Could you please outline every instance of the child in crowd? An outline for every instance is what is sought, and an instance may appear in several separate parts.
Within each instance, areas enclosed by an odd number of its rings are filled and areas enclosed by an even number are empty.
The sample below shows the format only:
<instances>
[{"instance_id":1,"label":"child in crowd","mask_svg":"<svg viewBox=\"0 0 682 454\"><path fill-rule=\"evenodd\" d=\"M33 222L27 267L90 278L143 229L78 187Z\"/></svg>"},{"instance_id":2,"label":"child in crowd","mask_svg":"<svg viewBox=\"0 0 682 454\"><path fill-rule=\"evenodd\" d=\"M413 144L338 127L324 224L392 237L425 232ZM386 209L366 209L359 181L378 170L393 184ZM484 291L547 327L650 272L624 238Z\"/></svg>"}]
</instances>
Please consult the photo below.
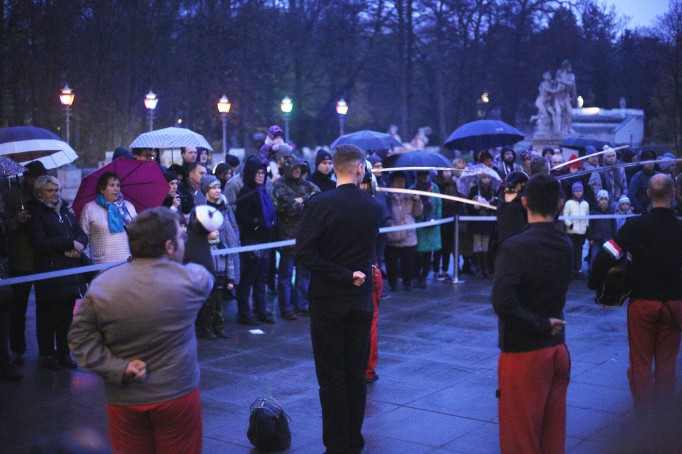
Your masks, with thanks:
<instances>
[{"instance_id":1,"label":"child in crowd","mask_svg":"<svg viewBox=\"0 0 682 454\"><path fill-rule=\"evenodd\" d=\"M197 337L212 340L220 338L225 339L229 336L223 331L224 320L221 302L223 289L227 281L225 256L219 256L214 259L212 255L212 249L218 249L226 247L220 243L219 230L223 226L224 216L216 209L203 204L194 208L190 213L183 263L196 263L203 266L216 277L214 286L208 298L202 306L197 317L196 324Z\"/></svg>"},{"instance_id":2,"label":"child in crowd","mask_svg":"<svg viewBox=\"0 0 682 454\"><path fill-rule=\"evenodd\" d=\"M589 225L587 237L590 247L589 264L595 258L599 250L605 242L613 238L616 233L616 220L613 218L605 219L591 219ZM609 205L609 192L603 189L597 192L597 200L598 208L591 210L591 215L607 215L612 214Z\"/></svg>"},{"instance_id":3,"label":"child in crowd","mask_svg":"<svg viewBox=\"0 0 682 454\"><path fill-rule=\"evenodd\" d=\"M573 268L574 278L581 279L585 278L582 272L582 252L589 223L589 219L565 219L564 222L566 227L566 231L573 244L574 255L573 262ZM572 186L572 198L565 203L563 212L563 216L567 217L574 216L587 216L590 211L588 202L583 199L583 194L584 190L581 182L575 182Z\"/></svg>"},{"instance_id":4,"label":"child in crowd","mask_svg":"<svg viewBox=\"0 0 682 454\"><path fill-rule=\"evenodd\" d=\"M633 210L631 206L630 200L627 195L622 195L618 201L615 210L615 215L623 215L616 218L616 227L618 231L625 224L627 217L625 216L633 214Z\"/></svg>"}]
</instances>

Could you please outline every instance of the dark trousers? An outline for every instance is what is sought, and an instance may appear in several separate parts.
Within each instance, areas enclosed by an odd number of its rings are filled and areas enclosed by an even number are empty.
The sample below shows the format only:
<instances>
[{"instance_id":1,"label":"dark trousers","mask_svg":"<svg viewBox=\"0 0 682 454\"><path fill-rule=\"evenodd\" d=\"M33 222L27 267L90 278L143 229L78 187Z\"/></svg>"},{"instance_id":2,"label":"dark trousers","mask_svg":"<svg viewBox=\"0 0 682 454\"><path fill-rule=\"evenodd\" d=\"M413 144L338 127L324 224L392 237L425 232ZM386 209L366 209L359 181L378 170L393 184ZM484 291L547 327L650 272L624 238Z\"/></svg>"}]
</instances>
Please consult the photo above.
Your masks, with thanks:
<instances>
[{"instance_id":1,"label":"dark trousers","mask_svg":"<svg viewBox=\"0 0 682 454\"><path fill-rule=\"evenodd\" d=\"M322 410L323 428L323 441L328 453L357 453L364 447L364 440L361 433L364 417L366 398L365 370L368 363L368 351L373 311L371 294L358 297L345 296L321 298L313 298L311 302L311 334L316 373L320 388L319 393Z\"/></svg>"},{"instance_id":2,"label":"dark trousers","mask_svg":"<svg viewBox=\"0 0 682 454\"><path fill-rule=\"evenodd\" d=\"M573 260L573 271L577 272L581 271L582 265L582 253L585 240L585 235L571 234L568 235L571 240L573 244L574 253Z\"/></svg>"},{"instance_id":3,"label":"dark trousers","mask_svg":"<svg viewBox=\"0 0 682 454\"><path fill-rule=\"evenodd\" d=\"M236 297L238 305L239 317L251 317L255 314L264 316L271 313L272 309L267 307L266 292L266 285L272 254L271 250L266 249L264 250L245 252L240 253L240 282L237 288ZM249 303L251 295L253 299L253 304Z\"/></svg>"},{"instance_id":4,"label":"dark trousers","mask_svg":"<svg viewBox=\"0 0 682 454\"><path fill-rule=\"evenodd\" d=\"M441 273L447 273L449 269L451 255L454 254L454 223L440 224L441 235L442 249L434 252L433 261L433 269L436 274Z\"/></svg>"},{"instance_id":5,"label":"dark trousers","mask_svg":"<svg viewBox=\"0 0 682 454\"><path fill-rule=\"evenodd\" d=\"M426 252L417 252L416 269L415 275L417 279L421 280L425 280L427 277L431 268L433 252L430 251Z\"/></svg>"},{"instance_id":6,"label":"dark trousers","mask_svg":"<svg viewBox=\"0 0 682 454\"><path fill-rule=\"evenodd\" d=\"M56 350L58 355L64 355L70 352L67 339L68 331L72 321L75 298L64 299L60 300L45 300L39 293L36 297L36 328L39 351L40 356L50 356L54 355L56 342Z\"/></svg>"},{"instance_id":7,"label":"dark trousers","mask_svg":"<svg viewBox=\"0 0 682 454\"><path fill-rule=\"evenodd\" d=\"M24 354L26 350L25 328L26 322L26 315L29 297L33 282L18 284L12 286L14 296L9 316L10 342L10 349L16 353ZM19 276L24 275L21 273L13 273L13 276Z\"/></svg>"},{"instance_id":8,"label":"dark trousers","mask_svg":"<svg viewBox=\"0 0 682 454\"><path fill-rule=\"evenodd\" d=\"M387 246L385 252L386 272L389 285L393 290L397 285L398 274L402 278L404 286L409 286L412 279L415 267L416 257L416 246L408 247L403 247Z\"/></svg>"}]
</instances>

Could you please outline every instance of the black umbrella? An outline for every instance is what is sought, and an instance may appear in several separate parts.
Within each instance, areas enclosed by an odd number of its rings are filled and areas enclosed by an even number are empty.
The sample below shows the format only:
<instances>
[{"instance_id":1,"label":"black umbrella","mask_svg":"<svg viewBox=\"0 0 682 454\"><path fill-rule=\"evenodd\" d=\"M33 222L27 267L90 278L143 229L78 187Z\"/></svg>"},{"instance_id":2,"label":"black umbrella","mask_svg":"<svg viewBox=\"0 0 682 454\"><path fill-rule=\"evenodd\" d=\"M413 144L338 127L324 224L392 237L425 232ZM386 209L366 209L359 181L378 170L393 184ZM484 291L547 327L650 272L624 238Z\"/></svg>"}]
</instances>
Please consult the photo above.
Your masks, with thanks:
<instances>
[{"instance_id":1,"label":"black umbrella","mask_svg":"<svg viewBox=\"0 0 682 454\"><path fill-rule=\"evenodd\" d=\"M334 140L330 146L332 149L339 145L346 144L350 144L355 145L369 153L379 150L386 150L397 147L401 147L404 145L389 134L368 130L363 130L357 132L341 136Z\"/></svg>"},{"instance_id":2,"label":"black umbrella","mask_svg":"<svg viewBox=\"0 0 682 454\"><path fill-rule=\"evenodd\" d=\"M570 137L563 140L559 145L560 147L578 150L580 156L585 156L585 147L589 146L593 146L597 151L601 151L605 146L614 147L611 143L597 139L589 137L578 136Z\"/></svg>"},{"instance_id":3,"label":"black umbrella","mask_svg":"<svg viewBox=\"0 0 682 454\"><path fill-rule=\"evenodd\" d=\"M496 120L478 120L463 125L456 129L446 140L444 146L448 148L461 150L463 151L487 149L507 145L511 145L524 139L524 135L520 131L504 122Z\"/></svg>"}]
</instances>

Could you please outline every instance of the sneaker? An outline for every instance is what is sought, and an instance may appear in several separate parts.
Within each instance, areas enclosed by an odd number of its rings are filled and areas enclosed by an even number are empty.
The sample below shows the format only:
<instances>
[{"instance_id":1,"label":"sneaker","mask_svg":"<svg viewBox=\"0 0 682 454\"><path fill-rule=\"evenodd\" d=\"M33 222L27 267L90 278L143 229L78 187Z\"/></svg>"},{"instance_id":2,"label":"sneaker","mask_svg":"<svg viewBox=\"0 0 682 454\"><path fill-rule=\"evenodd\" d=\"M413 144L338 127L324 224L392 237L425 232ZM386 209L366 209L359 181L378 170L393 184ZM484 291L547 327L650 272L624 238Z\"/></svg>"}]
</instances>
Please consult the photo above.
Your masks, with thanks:
<instances>
[{"instance_id":1,"label":"sneaker","mask_svg":"<svg viewBox=\"0 0 682 454\"><path fill-rule=\"evenodd\" d=\"M286 312L281 315L281 318L285 320L297 320L298 318L298 317L295 313L291 312Z\"/></svg>"},{"instance_id":2,"label":"sneaker","mask_svg":"<svg viewBox=\"0 0 682 454\"><path fill-rule=\"evenodd\" d=\"M448 274L444 274L444 276L443 281L447 283L451 283L453 281L453 277Z\"/></svg>"},{"instance_id":3,"label":"sneaker","mask_svg":"<svg viewBox=\"0 0 682 454\"><path fill-rule=\"evenodd\" d=\"M252 326L259 326L262 324L252 316L239 316L237 322L240 324Z\"/></svg>"},{"instance_id":4,"label":"sneaker","mask_svg":"<svg viewBox=\"0 0 682 454\"><path fill-rule=\"evenodd\" d=\"M439 273L435 275L435 280L438 281L445 281L446 279L446 274L442 273Z\"/></svg>"},{"instance_id":5,"label":"sneaker","mask_svg":"<svg viewBox=\"0 0 682 454\"><path fill-rule=\"evenodd\" d=\"M308 308L304 309L299 309L296 311L296 315L301 316L310 316L310 312Z\"/></svg>"}]
</instances>

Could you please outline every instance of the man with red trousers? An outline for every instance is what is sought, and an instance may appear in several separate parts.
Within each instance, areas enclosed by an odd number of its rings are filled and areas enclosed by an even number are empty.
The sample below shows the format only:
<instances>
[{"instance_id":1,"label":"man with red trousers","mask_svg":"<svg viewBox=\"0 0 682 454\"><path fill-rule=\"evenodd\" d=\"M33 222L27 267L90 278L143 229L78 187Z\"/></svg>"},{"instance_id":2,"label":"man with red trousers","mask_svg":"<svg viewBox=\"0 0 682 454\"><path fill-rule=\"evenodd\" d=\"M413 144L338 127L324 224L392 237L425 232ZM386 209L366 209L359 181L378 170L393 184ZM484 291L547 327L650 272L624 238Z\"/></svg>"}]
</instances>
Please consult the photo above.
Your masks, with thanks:
<instances>
[{"instance_id":1,"label":"man with red trousers","mask_svg":"<svg viewBox=\"0 0 682 454\"><path fill-rule=\"evenodd\" d=\"M545 453L560 454L565 452L566 420L566 400L570 371L570 361L565 339L563 308L568 287L572 277L573 247L567 234L555 228L555 214L562 209L561 189L558 181L550 175L539 174L532 177L527 184L521 201L528 214L528 226L518 233L507 237L499 245L495 266L492 300L498 318L500 355L498 366L498 405L501 453Z\"/></svg>"}]
</instances>

